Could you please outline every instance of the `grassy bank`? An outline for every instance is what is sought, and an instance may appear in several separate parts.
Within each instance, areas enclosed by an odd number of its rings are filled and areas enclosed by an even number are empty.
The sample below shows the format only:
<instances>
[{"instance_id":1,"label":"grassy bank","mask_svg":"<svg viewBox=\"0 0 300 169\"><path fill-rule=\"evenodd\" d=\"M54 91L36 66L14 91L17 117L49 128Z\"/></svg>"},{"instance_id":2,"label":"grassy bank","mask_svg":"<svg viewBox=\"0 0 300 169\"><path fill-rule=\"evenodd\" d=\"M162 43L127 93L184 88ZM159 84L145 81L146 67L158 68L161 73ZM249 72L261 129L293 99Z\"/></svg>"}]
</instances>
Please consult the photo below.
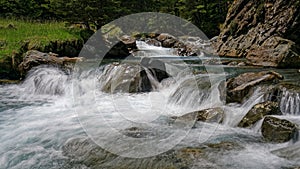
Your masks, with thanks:
<instances>
[{"instance_id":1,"label":"grassy bank","mask_svg":"<svg viewBox=\"0 0 300 169\"><path fill-rule=\"evenodd\" d=\"M10 78L10 76L15 77L17 72L16 68L19 62L21 62L23 53L30 49L34 49L39 50L43 52L56 52L60 54L64 54L65 53L73 55L82 47L83 41L80 35L81 30L78 28L66 28L64 22L39 22L19 20L7 19L0 19L0 78Z\"/></svg>"}]
</instances>

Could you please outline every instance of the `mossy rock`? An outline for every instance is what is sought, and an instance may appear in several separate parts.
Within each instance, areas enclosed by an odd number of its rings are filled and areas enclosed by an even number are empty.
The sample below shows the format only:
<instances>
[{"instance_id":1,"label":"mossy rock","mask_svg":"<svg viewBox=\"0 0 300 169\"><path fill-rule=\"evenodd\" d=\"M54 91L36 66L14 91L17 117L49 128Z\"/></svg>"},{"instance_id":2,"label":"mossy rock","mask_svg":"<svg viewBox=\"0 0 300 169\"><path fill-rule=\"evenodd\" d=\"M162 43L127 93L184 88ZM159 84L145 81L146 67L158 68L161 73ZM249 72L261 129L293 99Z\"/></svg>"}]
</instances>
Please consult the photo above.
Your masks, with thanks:
<instances>
[{"instance_id":1,"label":"mossy rock","mask_svg":"<svg viewBox=\"0 0 300 169\"><path fill-rule=\"evenodd\" d=\"M289 121L284 119L280 119L275 117L267 116L269 117L265 117L264 121L263 121L261 129L262 135L266 141L271 142L277 143L281 143L286 142L294 138L295 140L298 136L298 127L293 123Z\"/></svg>"},{"instance_id":2,"label":"mossy rock","mask_svg":"<svg viewBox=\"0 0 300 169\"><path fill-rule=\"evenodd\" d=\"M238 125L238 127L249 127L253 125L260 120L263 119L264 116L269 115L282 115L282 113L280 110L278 102L274 102L268 101L267 102L259 103L253 106L251 109L244 117Z\"/></svg>"}]
</instances>

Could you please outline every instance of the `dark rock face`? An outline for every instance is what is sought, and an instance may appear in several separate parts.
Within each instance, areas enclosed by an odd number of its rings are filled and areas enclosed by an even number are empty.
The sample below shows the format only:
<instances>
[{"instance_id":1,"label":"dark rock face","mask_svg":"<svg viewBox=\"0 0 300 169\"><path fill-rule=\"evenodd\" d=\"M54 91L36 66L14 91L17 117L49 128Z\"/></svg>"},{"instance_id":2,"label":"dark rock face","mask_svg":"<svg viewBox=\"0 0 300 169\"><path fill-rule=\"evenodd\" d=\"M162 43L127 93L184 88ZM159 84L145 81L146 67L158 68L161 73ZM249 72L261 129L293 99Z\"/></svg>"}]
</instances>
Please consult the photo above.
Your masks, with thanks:
<instances>
[{"instance_id":1,"label":"dark rock face","mask_svg":"<svg viewBox=\"0 0 300 169\"><path fill-rule=\"evenodd\" d=\"M158 60L153 60L148 58L144 58L141 62L141 64L131 64L127 63L119 64L111 64L107 65L104 69L103 74L99 80L103 82L103 86L101 86L101 90L109 93L120 92L127 92L131 93L142 92L149 92L157 88L157 83L161 82L164 79L170 77L166 71L164 63Z\"/></svg>"},{"instance_id":2,"label":"dark rock face","mask_svg":"<svg viewBox=\"0 0 300 169\"><path fill-rule=\"evenodd\" d=\"M31 50L27 52L26 52L22 63L18 66L20 71L22 75L25 75L31 68L44 64L57 66L62 67L68 68L67 67L68 64L73 64L77 62L82 60L82 58L77 57L73 58L65 57L58 57L58 55L54 53L46 53L40 52L36 50Z\"/></svg>"},{"instance_id":3,"label":"dark rock face","mask_svg":"<svg viewBox=\"0 0 300 169\"><path fill-rule=\"evenodd\" d=\"M23 51L36 50L41 51L46 53L51 52L58 54L60 56L64 56L77 57L79 54L83 46L84 42L82 39L73 39L75 40L57 41L52 41L50 42L46 45L45 46L35 42L29 41L28 41L23 44L22 45L21 50Z\"/></svg>"},{"instance_id":4,"label":"dark rock face","mask_svg":"<svg viewBox=\"0 0 300 169\"><path fill-rule=\"evenodd\" d=\"M251 109L242 120L238 125L240 127L249 127L253 125L267 115L282 115L278 103L276 102L266 101L268 102L259 103L252 107Z\"/></svg>"},{"instance_id":5,"label":"dark rock face","mask_svg":"<svg viewBox=\"0 0 300 169\"><path fill-rule=\"evenodd\" d=\"M261 130L263 136L266 141L280 143L288 141L292 139L293 138L298 137L298 130L296 125L289 121L284 119L280 119L273 117L267 116L269 117L265 117L265 118L262 125Z\"/></svg>"},{"instance_id":6,"label":"dark rock face","mask_svg":"<svg viewBox=\"0 0 300 169\"><path fill-rule=\"evenodd\" d=\"M184 121L189 120L193 120L207 122L211 122L220 123L222 122L225 115L224 110L221 108L209 108L211 109L207 109L193 112L183 115L179 117L173 117L173 119L183 120Z\"/></svg>"},{"instance_id":7,"label":"dark rock face","mask_svg":"<svg viewBox=\"0 0 300 169\"><path fill-rule=\"evenodd\" d=\"M124 59L130 55L132 50L138 49L137 48L136 43L136 39L132 37L125 35L124 35L114 44L104 56L104 59Z\"/></svg>"},{"instance_id":8,"label":"dark rock face","mask_svg":"<svg viewBox=\"0 0 300 169\"><path fill-rule=\"evenodd\" d=\"M300 5L299 0L292 0L288 1L282 0L263 0L259 1L253 0L236 0L232 5L228 12L226 20L217 41L214 45L218 54L221 56L238 57L246 57L251 64L256 65L278 67L300 67L300 49L299 44Z\"/></svg>"},{"instance_id":9,"label":"dark rock face","mask_svg":"<svg viewBox=\"0 0 300 169\"><path fill-rule=\"evenodd\" d=\"M226 83L227 91L227 99L226 97L227 102L242 102L246 96L248 96L252 94L254 88L259 85L261 84L270 83L268 84L276 83L278 80L283 79L283 76L273 71L262 71L264 72L252 73L245 73L238 76L237 77L228 79Z\"/></svg>"}]
</instances>

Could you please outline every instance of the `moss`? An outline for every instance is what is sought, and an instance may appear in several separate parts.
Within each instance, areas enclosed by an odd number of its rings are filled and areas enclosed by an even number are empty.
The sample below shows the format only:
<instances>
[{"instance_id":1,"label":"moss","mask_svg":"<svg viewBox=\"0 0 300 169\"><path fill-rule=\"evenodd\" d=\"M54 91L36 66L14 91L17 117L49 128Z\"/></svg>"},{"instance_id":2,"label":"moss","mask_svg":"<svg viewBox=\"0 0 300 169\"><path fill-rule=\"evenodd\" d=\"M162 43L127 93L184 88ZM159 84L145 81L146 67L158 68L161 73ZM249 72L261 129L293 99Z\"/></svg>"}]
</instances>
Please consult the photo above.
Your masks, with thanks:
<instances>
[{"instance_id":1,"label":"moss","mask_svg":"<svg viewBox=\"0 0 300 169\"><path fill-rule=\"evenodd\" d=\"M238 24L234 19L230 24L229 29L230 35L233 36L237 30L238 26Z\"/></svg>"}]
</instances>

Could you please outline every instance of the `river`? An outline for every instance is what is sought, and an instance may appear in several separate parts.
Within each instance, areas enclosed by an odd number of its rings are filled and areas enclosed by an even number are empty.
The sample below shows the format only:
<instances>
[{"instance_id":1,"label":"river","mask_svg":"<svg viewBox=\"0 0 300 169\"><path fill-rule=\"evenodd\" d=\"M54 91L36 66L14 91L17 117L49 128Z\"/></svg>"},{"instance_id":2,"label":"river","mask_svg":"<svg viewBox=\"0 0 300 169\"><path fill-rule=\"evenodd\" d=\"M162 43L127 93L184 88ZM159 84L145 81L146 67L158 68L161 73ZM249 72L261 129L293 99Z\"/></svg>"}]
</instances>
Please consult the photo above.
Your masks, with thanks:
<instances>
[{"instance_id":1,"label":"river","mask_svg":"<svg viewBox=\"0 0 300 169\"><path fill-rule=\"evenodd\" d=\"M220 94L216 85L220 84L220 80L212 80L236 75L243 72L264 70L250 67L242 68L227 66L222 68L224 72L209 75L211 86L208 90L206 86L198 88L192 83L186 83L189 79L201 78L203 83L207 82L207 74L201 74L192 76L181 74L175 71L174 79L160 84L156 91L135 94L121 93L105 93L98 89L105 81L99 81L103 71L102 67L83 70L80 74L67 74L58 68L46 66L41 66L32 70L21 84L0 85L0 168L7 169L36 168L88 168L82 164L67 165L73 159L63 154L63 146L70 140L77 138L90 138L101 147L114 153L131 158L139 158L155 156L171 149L175 146L180 147L194 147L205 144L223 141L233 142L243 147L224 152L209 152L205 160L195 160L191 168L280 168L296 166L300 166L300 142L296 140L279 144L273 144L262 141L260 131L261 122L251 129L237 128L237 124L246 113L257 103L263 101L264 89L258 88L251 97L243 104L224 104L220 98ZM225 118L222 124L197 123L198 127L191 123L171 127L164 118L210 107L222 107L225 111ZM197 57L187 59L172 55L166 49L148 48L143 46L146 51L155 50L155 53L147 52L143 57L155 56L179 67L183 59L190 61L188 66L199 70L206 68L197 61ZM281 102L281 109L285 115L281 117L300 124L299 100L299 94L291 94L287 93ZM143 138L142 142L137 138L125 137L119 132L131 127L150 128L150 135ZM298 73L295 69L278 70L274 69L286 77L286 81L299 83ZM289 158L282 158L273 153L276 149ZM108 161L102 165L113 169L115 164Z\"/></svg>"}]
</instances>

